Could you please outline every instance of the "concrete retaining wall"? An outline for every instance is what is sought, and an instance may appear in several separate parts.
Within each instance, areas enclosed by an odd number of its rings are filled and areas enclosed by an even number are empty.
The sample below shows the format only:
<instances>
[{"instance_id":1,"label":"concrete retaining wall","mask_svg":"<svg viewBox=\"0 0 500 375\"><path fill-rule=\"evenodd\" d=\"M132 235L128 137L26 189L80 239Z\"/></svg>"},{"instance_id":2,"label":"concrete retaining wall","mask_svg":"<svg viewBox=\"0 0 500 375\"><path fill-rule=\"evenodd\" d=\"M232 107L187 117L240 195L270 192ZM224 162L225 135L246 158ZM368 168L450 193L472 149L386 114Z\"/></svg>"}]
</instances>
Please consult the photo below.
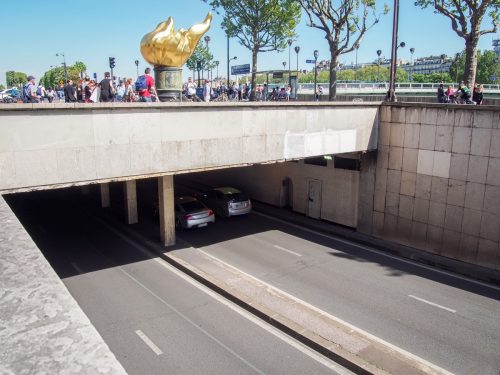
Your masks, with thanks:
<instances>
[{"instance_id":1,"label":"concrete retaining wall","mask_svg":"<svg viewBox=\"0 0 500 375\"><path fill-rule=\"evenodd\" d=\"M358 230L362 232L441 255L490 268L500 270L500 110L496 107L461 107L457 106L397 104L393 106L382 106L378 154L367 153L363 159L361 177Z\"/></svg>"},{"instance_id":2,"label":"concrete retaining wall","mask_svg":"<svg viewBox=\"0 0 500 375\"><path fill-rule=\"evenodd\" d=\"M1 292L0 307L0 340L1 344L0 359L0 374L125 374L126 372L83 312L9 207L2 196L0 196L0 288Z\"/></svg>"},{"instance_id":3,"label":"concrete retaining wall","mask_svg":"<svg viewBox=\"0 0 500 375\"><path fill-rule=\"evenodd\" d=\"M94 104L63 104L5 105L0 107L0 193L120 180L252 164L273 162L318 155L375 149L378 129L378 104L286 103L212 103L208 104L182 103L136 104L122 103Z\"/></svg>"}]
</instances>

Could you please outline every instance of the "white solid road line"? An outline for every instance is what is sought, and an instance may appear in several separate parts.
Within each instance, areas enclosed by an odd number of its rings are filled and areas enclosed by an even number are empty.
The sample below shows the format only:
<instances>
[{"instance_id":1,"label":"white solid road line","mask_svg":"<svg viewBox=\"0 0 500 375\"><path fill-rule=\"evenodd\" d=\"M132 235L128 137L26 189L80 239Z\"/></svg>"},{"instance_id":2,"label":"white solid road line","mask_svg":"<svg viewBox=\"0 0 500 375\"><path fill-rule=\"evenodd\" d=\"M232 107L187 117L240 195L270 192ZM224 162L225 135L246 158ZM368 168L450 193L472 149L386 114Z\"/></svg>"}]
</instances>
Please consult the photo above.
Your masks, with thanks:
<instances>
[{"instance_id":1,"label":"white solid road line","mask_svg":"<svg viewBox=\"0 0 500 375\"><path fill-rule=\"evenodd\" d=\"M274 245L274 248L278 249L283 251L294 255L300 257L302 257L302 255L300 254L285 248L278 245Z\"/></svg>"},{"instance_id":2,"label":"white solid road line","mask_svg":"<svg viewBox=\"0 0 500 375\"><path fill-rule=\"evenodd\" d=\"M175 274L182 279L240 315L273 335L319 363L341 375L352 375L353 373L336 363L321 355L275 328L256 317L237 305L221 296L202 284L188 276L162 259L158 257L150 251L140 246L134 241L102 220L96 217L95 219L114 233L121 238L168 270ZM124 273L138 284L159 300L207 335L258 373L263 374L261 371L208 333L200 327L176 310L160 297L150 290L122 268L123 267L117 267Z\"/></svg>"},{"instance_id":3,"label":"white solid road line","mask_svg":"<svg viewBox=\"0 0 500 375\"><path fill-rule=\"evenodd\" d=\"M160 355L163 354L162 350L152 342L152 340L148 337L140 330L136 330L135 332L144 342L156 355Z\"/></svg>"},{"instance_id":4,"label":"white solid road line","mask_svg":"<svg viewBox=\"0 0 500 375\"><path fill-rule=\"evenodd\" d=\"M456 313L456 310L449 308L446 307L432 302L418 297L413 295L409 295L407 296L414 299L425 303L439 308L450 312L452 313Z\"/></svg>"},{"instance_id":5,"label":"white solid road line","mask_svg":"<svg viewBox=\"0 0 500 375\"><path fill-rule=\"evenodd\" d=\"M429 270L469 282L500 291L500 287L460 275L423 264L391 255L385 252L347 240L342 239L338 237L307 228L263 213L252 211L253 214L259 215L267 218L287 225L304 231L337 241L355 247L372 252L382 256L415 266Z\"/></svg>"}]
</instances>

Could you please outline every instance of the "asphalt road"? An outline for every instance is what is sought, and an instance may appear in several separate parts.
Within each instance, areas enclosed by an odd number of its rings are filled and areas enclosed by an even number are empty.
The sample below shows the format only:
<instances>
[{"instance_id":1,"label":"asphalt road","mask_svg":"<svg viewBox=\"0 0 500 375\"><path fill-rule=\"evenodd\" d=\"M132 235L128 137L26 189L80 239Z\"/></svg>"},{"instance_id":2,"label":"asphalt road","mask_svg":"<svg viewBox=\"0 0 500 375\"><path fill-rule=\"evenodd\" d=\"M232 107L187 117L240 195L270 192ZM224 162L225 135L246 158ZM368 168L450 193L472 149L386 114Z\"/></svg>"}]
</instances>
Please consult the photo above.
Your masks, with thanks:
<instances>
[{"instance_id":1,"label":"asphalt road","mask_svg":"<svg viewBox=\"0 0 500 375\"><path fill-rule=\"evenodd\" d=\"M302 374L309 373L320 374L345 373L341 367L313 352L194 282L161 260L152 258L141 246L118 236L105 225L88 217L85 210L63 191L26 194L9 197L9 202L24 225L71 293L129 374Z\"/></svg>"},{"instance_id":2,"label":"asphalt road","mask_svg":"<svg viewBox=\"0 0 500 375\"><path fill-rule=\"evenodd\" d=\"M500 289L449 275L346 243L342 240L312 233L258 214L254 213L249 216L218 220L212 227L180 233L179 237L190 244L237 268L384 340L447 370L459 374L487 374L498 375L500 371Z\"/></svg>"},{"instance_id":3,"label":"asphalt road","mask_svg":"<svg viewBox=\"0 0 500 375\"><path fill-rule=\"evenodd\" d=\"M192 246L201 249L223 261L381 339L440 367L457 374L485 374L498 375L500 371L500 288L442 272L434 268L393 257L341 239L316 233L257 213L248 216L225 219L218 218L214 225L196 230L178 232L178 237ZM138 226L144 235L154 240L158 237L158 226L145 214L142 219L144 223Z\"/></svg>"}]
</instances>

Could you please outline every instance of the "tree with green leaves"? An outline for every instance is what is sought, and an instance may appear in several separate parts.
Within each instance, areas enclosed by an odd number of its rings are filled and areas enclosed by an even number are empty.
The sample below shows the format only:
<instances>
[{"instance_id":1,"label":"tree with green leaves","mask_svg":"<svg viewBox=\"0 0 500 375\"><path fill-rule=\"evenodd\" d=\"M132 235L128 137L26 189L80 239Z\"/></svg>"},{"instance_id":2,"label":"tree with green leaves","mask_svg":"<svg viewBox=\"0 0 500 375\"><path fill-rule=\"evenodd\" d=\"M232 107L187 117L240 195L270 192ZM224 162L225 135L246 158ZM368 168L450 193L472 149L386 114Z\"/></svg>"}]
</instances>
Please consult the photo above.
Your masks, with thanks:
<instances>
[{"instance_id":1,"label":"tree with green leaves","mask_svg":"<svg viewBox=\"0 0 500 375\"><path fill-rule=\"evenodd\" d=\"M477 63L477 46L481 36L490 33L496 33L499 19L498 11L500 6L500 0L416 0L415 5L423 8L434 7L435 13L439 13L445 16L450 20L452 29L457 35L465 40L465 61L464 72L462 78L468 85L474 85L476 77ZM485 16L490 18L492 26L488 28L481 30L481 26Z\"/></svg>"},{"instance_id":2,"label":"tree with green leaves","mask_svg":"<svg viewBox=\"0 0 500 375\"><path fill-rule=\"evenodd\" d=\"M200 42L196 46L195 50L188 60L187 59L186 65L188 69L193 71L193 81L195 78L194 73L197 69L197 63L200 62L200 70L209 70L211 66L211 62L213 61L213 55L210 51L207 45Z\"/></svg>"},{"instance_id":3,"label":"tree with green leaves","mask_svg":"<svg viewBox=\"0 0 500 375\"><path fill-rule=\"evenodd\" d=\"M26 74L22 72L8 71L6 74L6 83L7 87L11 87L16 86L16 87L23 86L27 81L27 76Z\"/></svg>"},{"instance_id":4,"label":"tree with green leaves","mask_svg":"<svg viewBox=\"0 0 500 375\"><path fill-rule=\"evenodd\" d=\"M328 0L297 0L309 17L309 26L323 31L329 46L330 52L330 70L329 93L329 100L335 100L336 94L337 68L340 55L352 52L359 47L365 34L378 22L381 14L377 14L375 0L346 0L342 1ZM387 14L389 10L386 5L382 14Z\"/></svg>"},{"instance_id":5,"label":"tree with green leaves","mask_svg":"<svg viewBox=\"0 0 500 375\"><path fill-rule=\"evenodd\" d=\"M295 29L300 20L301 11L300 6L297 1L293 0L204 0L217 12L220 8L224 13L222 27L228 37L235 37L239 42L243 46L250 50L252 54L251 101L255 96L255 87L258 58L259 52L279 51L284 50L287 46L287 40L295 37Z\"/></svg>"},{"instance_id":6,"label":"tree with green leaves","mask_svg":"<svg viewBox=\"0 0 500 375\"><path fill-rule=\"evenodd\" d=\"M500 61L494 51L485 50L485 51L478 50L477 57L477 70L475 80L475 82L483 84L496 83L500 78ZM457 54L450 68L450 75L454 81L459 77L463 77L465 69L465 51L462 52ZM493 81L492 76L497 79Z\"/></svg>"},{"instance_id":7,"label":"tree with green leaves","mask_svg":"<svg viewBox=\"0 0 500 375\"><path fill-rule=\"evenodd\" d=\"M58 66L47 71L40 79L40 81L44 87L49 87L56 88L59 84L64 83L65 78L64 67ZM77 61L74 65L67 66L68 78L76 82L81 78L86 71L86 66L83 62Z\"/></svg>"}]
</instances>

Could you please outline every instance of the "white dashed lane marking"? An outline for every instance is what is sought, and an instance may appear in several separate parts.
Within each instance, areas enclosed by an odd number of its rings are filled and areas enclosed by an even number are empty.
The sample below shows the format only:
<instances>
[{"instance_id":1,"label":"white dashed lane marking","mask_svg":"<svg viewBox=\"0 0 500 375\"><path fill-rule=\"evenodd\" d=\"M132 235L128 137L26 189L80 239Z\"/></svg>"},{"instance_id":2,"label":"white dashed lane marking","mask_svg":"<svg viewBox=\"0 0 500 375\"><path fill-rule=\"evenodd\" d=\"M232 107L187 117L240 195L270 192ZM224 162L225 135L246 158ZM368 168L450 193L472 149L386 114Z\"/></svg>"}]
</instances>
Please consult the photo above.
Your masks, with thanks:
<instances>
[{"instance_id":1,"label":"white dashed lane marking","mask_svg":"<svg viewBox=\"0 0 500 375\"><path fill-rule=\"evenodd\" d=\"M434 306L444 310L448 311L452 313L456 313L456 310L440 305L435 303L418 297L413 295L408 295L408 297L412 298L421 302Z\"/></svg>"}]
</instances>

